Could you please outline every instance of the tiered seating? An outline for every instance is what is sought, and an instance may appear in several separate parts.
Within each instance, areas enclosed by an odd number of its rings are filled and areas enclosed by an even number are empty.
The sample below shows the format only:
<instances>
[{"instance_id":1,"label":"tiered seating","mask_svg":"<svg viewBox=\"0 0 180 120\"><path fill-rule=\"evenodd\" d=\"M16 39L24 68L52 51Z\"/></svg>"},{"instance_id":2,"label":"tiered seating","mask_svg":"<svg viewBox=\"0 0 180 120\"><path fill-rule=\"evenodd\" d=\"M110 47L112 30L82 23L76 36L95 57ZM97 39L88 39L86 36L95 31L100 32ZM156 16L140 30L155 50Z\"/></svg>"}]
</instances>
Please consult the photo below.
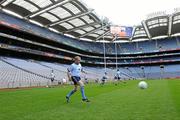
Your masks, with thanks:
<instances>
[{"instance_id":1,"label":"tiered seating","mask_svg":"<svg viewBox=\"0 0 180 120\"><path fill-rule=\"evenodd\" d=\"M49 78L52 70L54 70L55 78L58 81L60 81L65 77L67 76L64 74L66 69L64 68L66 67L61 67L61 69L59 71L52 67L49 67L44 65L39 62L29 60L29 61L17 59L15 59L9 58L11 59L6 59L6 61L12 64L24 69L39 75L41 75L45 77Z\"/></svg>"},{"instance_id":2,"label":"tiered seating","mask_svg":"<svg viewBox=\"0 0 180 120\"><path fill-rule=\"evenodd\" d=\"M66 74L68 66L70 65L68 65L53 63L42 62L32 61L23 60L10 58L0 58L0 71L1 69L0 76L0 88L10 88L19 87L40 86L44 86L50 84L50 76L51 70L54 70L55 78L57 80L56 83L64 78L67 79L67 74ZM163 69L158 66L145 66L143 67L144 69L141 67L131 67L119 68L121 72L121 76L123 79L138 78L136 79L143 78L150 78L148 79L155 78L171 78L180 77L180 65L165 65ZM89 74L85 75L81 75L83 80L85 76L86 77L90 80L101 79L101 78L104 74L104 68L92 67L84 67L84 70ZM116 72L116 70L114 69L107 68L106 72L108 73L109 80L113 79Z\"/></svg>"},{"instance_id":3,"label":"tiered seating","mask_svg":"<svg viewBox=\"0 0 180 120\"><path fill-rule=\"evenodd\" d=\"M176 38L170 38L166 39L158 41L158 46L161 46L162 47L162 51L163 50L175 49L180 48L180 46L177 45L177 43ZM177 39L178 39L178 38L177 37Z\"/></svg>"},{"instance_id":4,"label":"tiered seating","mask_svg":"<svg viewBox=\"0 0 180 120\"><path fill-rule=\"evenodd\" d=\"M39 76L35 74L29 73L31 72L23 71L22 69L16 68L16 67L9 64L0 60L0 71L1 69L0 76L0 88L11 88L20 87L39 86L43 86L48 84L49 80L49 79L42 77Z\"/></svg>"},{"instance_id":5,"label":"tiered seating","mask_svg":"<svg viewBox=\"0 0 180 120\"><path fill-rule=\"evenodd\" d=\"M48 68L46 68L40 65L35 63L36 62L31 61L27 61L18 59L6 59L6 61L10 63L26 70L36 73L40 74L40 75L48 77L47 74L48 73L50 73L52 71Z\"/></svg>"},{"instance_id":6,"label":"tiered seating","mask_svg":"<svg viewBox=\"0 0 180 120\"><path fill-rule=\"evenodd\" d=\"M137 78L150 78L148 79L157 78L173 78L180 77L180 65L165 65L164 68L160 68L160 66L145 66L143 67L144 69L143 71L142 67L128 67L129 68L125 70L125 68L122 69L127 72L129 74Z\"/></svg>"},{"instance_id":7,"label":"tiered seating","mask_svg":"<svg viewBox=\"0 0 180 120\"><path fill-rule=\"evenodd\" d=\"M136 49L140 52L148 52L152 51L152 52L156 50L157 50L155 41L145 41L143 42L138 42L138 49Z\"/></svg>"},{"instance_id":8,"label":"tiered seating","mask_svg":"<svg viewBox=\"0 0 180 120\"><path fill-rule=\"evenodd\" d=\"M20 87L35 86L40 85L42 86L50 84L50 76L51 70L54 70L55 77L56 83L62 81L63 78L68 79L67 76L67 69L69 66L70 65L66 65L54 63L41 62L29 60L30 61L17 59L11 58L1 58L0 61L1 70L2 70L0 74L1 77L0 82L0 88L7 87L5 88ZM104 72L102 68L97 69L95 68L85 67L84 69L89 73L85 76L86 75L82 75L82 79L85 77L92 80L99 78L101 78Z\"/></svg>"}]
</instances>

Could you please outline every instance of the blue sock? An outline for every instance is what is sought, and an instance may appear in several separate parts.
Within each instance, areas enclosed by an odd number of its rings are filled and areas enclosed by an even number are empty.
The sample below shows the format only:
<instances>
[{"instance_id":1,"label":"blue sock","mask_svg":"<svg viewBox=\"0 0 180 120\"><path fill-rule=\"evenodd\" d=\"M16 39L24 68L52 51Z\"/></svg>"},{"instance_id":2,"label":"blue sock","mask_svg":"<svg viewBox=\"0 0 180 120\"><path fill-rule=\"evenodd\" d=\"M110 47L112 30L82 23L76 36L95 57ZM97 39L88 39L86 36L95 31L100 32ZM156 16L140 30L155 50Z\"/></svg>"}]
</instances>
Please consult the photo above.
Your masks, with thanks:
<instances>
[{"instance_id":1,"label":"blue sock","mask_svg":"<svg viewBox=\"0 0 180 120\"><path fill-rule=\"evenodd\" d=\"M69 97L73 95L76 91L77 90L73 90L67 94L67 97Z\"/></svg>"},{"instance_id":2,"label":"blue sock","mask_svg":"<svg viewBox=\"0 0 180 120\"><path fill-rule=\"evenodd\" d=\"M85 99L87 99L85 95L84 87L82 85L81 90L82 98Z\"/></svg>"}]
</instances>

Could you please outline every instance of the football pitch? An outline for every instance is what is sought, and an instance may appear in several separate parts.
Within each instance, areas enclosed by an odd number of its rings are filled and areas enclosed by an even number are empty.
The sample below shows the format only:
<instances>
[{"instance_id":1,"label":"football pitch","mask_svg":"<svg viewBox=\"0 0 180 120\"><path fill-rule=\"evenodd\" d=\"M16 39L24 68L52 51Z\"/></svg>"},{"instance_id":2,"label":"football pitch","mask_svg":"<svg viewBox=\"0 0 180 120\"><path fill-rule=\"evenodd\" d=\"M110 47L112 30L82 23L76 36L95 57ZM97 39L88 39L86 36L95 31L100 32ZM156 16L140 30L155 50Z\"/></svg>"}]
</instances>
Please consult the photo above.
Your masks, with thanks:
<instances>
[{"instance_id":1,"label":"football pitch","mask_svg":"<svg viewBox=\"0 0 180 120\"><path fill-rule=\"evenodd\" d=\"M98 84L94 84L86 85L85 90L86 90L86 94L91 101L90 103L85 103L81 102L81 96L80 91L73 95L69 104L67 104L65 100L65 96L72 88L72 86L59 87L51 88L36 88L28 89L6 90L0 90L0 120L180 120L180 80L149 80L148 82L149 88L145 90L142 90L137 87L138 81L129 81L125 84L121 83L116 86L111 83L109 83L102 87Z\"/></svg>"}]
</instances>

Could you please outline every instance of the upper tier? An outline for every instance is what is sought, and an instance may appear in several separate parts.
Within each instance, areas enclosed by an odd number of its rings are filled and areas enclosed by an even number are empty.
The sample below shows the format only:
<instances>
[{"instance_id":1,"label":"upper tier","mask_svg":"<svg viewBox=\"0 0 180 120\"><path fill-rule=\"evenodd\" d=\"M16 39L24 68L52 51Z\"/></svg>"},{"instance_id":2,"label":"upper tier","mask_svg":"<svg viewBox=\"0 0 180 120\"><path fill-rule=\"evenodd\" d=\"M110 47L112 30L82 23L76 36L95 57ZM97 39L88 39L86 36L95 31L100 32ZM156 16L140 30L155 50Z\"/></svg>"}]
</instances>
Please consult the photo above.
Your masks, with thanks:
<instances>
[{"instance_id":1,"label":"upper tier","mask_svg":"<svg viewBox=\"0 0 180 120\"><path fill-rule=\"evenodd\" d=\"M0 24L3 25L22 31L26 32L33 35L40 36L44 38L59 42L66 45L74 47L81 50L92 52L101 53L102 55L103 51L103 43L95 42L82 41L74 38L69 37L59 34L56 33L44 28L31 23L4 13L0 12ZM145 41L134 42L122 43L117 43L117 48L118 54L129 54L144 53L157 52L163 50L175 49L179 49L180 47L180 42L179 37L173 37L169 38L166 38L157 40ZM115 50L114 43L106 43L106 53L111 54L115 54Z\"/></svg>"}]
</instances>

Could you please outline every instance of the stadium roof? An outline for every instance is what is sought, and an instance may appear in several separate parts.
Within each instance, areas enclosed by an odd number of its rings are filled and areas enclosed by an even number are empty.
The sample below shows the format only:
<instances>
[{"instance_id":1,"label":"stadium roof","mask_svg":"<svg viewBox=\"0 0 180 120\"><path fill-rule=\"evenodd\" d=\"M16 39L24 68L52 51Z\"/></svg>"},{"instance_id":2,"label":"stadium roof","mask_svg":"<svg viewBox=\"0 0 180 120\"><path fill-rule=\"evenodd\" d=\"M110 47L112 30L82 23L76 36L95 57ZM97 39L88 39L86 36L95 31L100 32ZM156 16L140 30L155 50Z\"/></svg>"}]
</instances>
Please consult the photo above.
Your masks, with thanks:
<instances>
[{"instance_id":1,"label":"stadium roof","mask_svg":"<svg viewBox=\"0 0 180 120\"><path fill-rule=\"evenodd\" d=\"M111 24L107 18L102 19L97 15L93 9L88 8L86 4L85 4L80 0L1 0L0 5L1 9L7 13L9 13L19 17L28 21L34 23L58 33L73 37L80 39L90 40L94 40L96 41L101 40L112 41L113 37L110 32L110 26ZM180 33L180 31L178 28L180 25L180 13L178 8L175 13L171 15L166 14L162 12L151 15L147 20L143 21L141 25L135 26L133 32L133 36L131 39L127 38L119 38L119 40L124 41L144 39L148 40L155 38L159 36L170 36L175 34Z\"/></svg>"},{"instance_id":2,"label":"stadium roof","mask_svg":"<svg viewBox=\"0 0 180 120\"><path fill-rule=\"evenodd\" d=\"M108 21L102 23L101 19L97 16L93 9L89 9L82 1L76 0L1 0L1 9L12 14L20 17L31 22L50 29L51 30L61 33L66 35L73 36L76 38L83 38L93 40L97 40L101 39L103 35L107 35L105 37L106 40L111 40L112 38L109 31L109 25Z\"/></svg>"}]
</instances>

